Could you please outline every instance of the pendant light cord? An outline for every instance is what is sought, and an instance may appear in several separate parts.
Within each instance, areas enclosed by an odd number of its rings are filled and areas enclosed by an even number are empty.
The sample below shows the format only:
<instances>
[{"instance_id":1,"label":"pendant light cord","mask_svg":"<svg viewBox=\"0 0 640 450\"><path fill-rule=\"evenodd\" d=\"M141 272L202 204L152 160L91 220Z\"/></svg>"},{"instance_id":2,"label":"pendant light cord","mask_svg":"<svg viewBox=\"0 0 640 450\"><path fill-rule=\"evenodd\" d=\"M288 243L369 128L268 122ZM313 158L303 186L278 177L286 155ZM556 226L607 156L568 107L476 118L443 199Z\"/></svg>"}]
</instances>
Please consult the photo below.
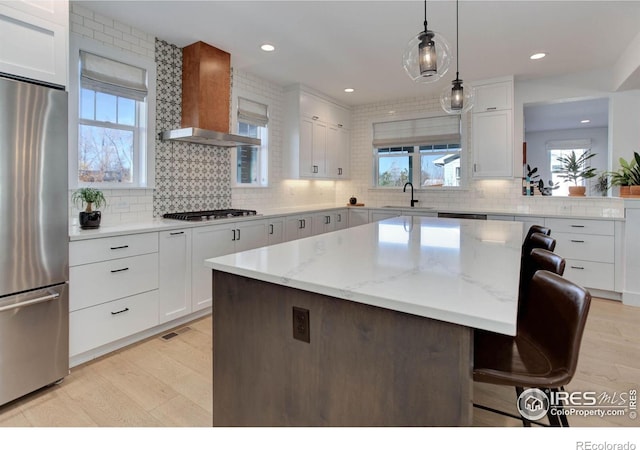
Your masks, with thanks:
<instances>
[{"instance_id":1,"label":"pendant light cord","mask_svg":"<svg viewBox=\"0 0 640 450\"><path fill-rule=\"evenodd\" d=\"M456 0L456 80L459 80L459 28L458 9L458 0Z\"/></svg>"},{"instance_id":2,"label":"pendant light cord","mask_svg":"<svg viewBox=\"0 0 640 450\"><path fill-rule=\"evenodd\" d=\"M427 27L427 1L425 0L424 3L424 28L425 34L426 34L428 30Z\"/></svg>"}]
</instances>

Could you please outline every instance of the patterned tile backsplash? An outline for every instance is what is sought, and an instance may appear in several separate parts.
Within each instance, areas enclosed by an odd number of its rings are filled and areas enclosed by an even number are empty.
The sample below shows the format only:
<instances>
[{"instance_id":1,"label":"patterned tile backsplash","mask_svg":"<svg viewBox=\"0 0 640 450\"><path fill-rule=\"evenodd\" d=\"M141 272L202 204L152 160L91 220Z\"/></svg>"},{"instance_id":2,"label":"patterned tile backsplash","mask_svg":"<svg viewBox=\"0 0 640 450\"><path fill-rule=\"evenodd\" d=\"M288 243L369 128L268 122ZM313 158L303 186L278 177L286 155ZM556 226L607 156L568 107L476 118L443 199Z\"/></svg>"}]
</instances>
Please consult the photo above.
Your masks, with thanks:
<instances>
[{"instance_id":1,"label":"patterned tile backsplash","mask_svg":"<svg viewBox=\"0 0 640 450\"><path fill-rule=\"evenodd\" d=\"M153 200L153 215L157 217L168 212L176 212L227 208L231 208L230 165L229 149L181 142L164 141L156 139L156 187ZM182 50L175 45L156 39L157 89L156 130L162 131L180 127L181 117L181 108Z\"/></svg>"}]
</instances>

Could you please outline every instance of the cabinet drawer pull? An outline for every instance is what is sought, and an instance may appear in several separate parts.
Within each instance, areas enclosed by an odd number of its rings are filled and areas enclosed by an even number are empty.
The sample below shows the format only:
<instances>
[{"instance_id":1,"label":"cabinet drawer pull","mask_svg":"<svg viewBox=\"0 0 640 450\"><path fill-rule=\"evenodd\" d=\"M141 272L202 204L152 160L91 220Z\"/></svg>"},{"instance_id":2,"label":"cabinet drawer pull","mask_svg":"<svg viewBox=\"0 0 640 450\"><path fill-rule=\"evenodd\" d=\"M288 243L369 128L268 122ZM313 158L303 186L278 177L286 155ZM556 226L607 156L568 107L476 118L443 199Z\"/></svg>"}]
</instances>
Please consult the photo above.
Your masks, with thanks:
<instances>
[{"instance_id":1,"label":"cabinet drawer pull","mask_svg":"<svg viewBox=\"0 0 640 450\"><path fill-rule=\"evenodd\" d=\"M111 315L116 315L129 311L129 308L127 307L122 310L114 312L111 312Z\"/></svg>"},{"instance_id":2,"label":"cabinet drawer pull","mask_svg":"<svg viewBox=\"0 0 640 450\"><path fill-rule=\"evenodd\" d=\"M122 246L110 247L111 250L125 249L129 247L128 245L124 245Z\"/></svg>"},{"instance_id":3,"label":"cabinet drawer pull","mask_svg":"<svg viewBox=\"0 0 640 450\"><path fill-rule=\"evenodd\" d=\"M184 233L184 231L179 231L181 232L170 232L171 237L172 236L185 234Z\"/></svg>"},{"instance_id":4,"label":"cabinet drawer pull","mask_svg":"<svg viewBox=\"0 0 640 450\"><path fill-rule=\"evenodd\" d=\"M236 229L232 229L232 241L236 241Z\"/></svg>"},{"instance_id":5,"label":"cabinet drawer pull","mask_svg":"<svg viewBox=\"0 0 640 450\"><path fill-rule=\"evenodd\" d=\"M237 233L237 239L235 240L239 241L241 238L240 229L236 229Z\"/></svg>"},{"instance_id":6,"label":"cabinet drawer pull","mask_svg":"<svg viewBox=\"0 0 640 450\"><path fill-rule=\"evenodd\" d=\"M342 222L341 214L338 214L337 217L337 222Z\"/></svg>"},{"instance_id":7,"label":"cabinet drawer pull","mask_svg":"<svg viewBox=\"0 0 640 450\"><path fill-rule=\"evenodd\" d=\"M269 234L272 235L274 234L274 228L273 224L269 224Z\"/></svg>"},{"instance_id":8,"label":"cabinet drawer pull","mask_svg":"<svg viewBox=\"0 0 640 450\"><path fill-rule=\"evenodd\" d=\"M127 267L125 268L113 270L111 270L111 273L115 273L127 271L130 269Z\"/></svg>"},{"instance_id":9,"label":"cabinet drawer pull","mask_svg":"<svg viewBox=\"0 0 640 450\"><path fill-rule=\"evenodd\" d=\"M312 116L313 121L314 120L318 120L319 118L319 116L314 116L316 115Z\"/></svg>"},{"instance_id":10,"label":"cabinet drawer pull","mask_svg":"<svg viewBox=\"0 0 640 450\"><path fill-rule=\"evenodd\" d=\"M343 170L342 168L338 168L338 175L342 175L343 174Z\"/></svg>"},{"instance_id":11,"label":"cabinet drawer pull","mask_svg":"<svg viewBox=\"0 0 640 450\"><path fill-rule=\"evenodd\" d=\"M315 165L313 167L313 173L318 173L318 167L319 166Z\"/></svg>"},{"instance_id":12,"label":"cabinet drawer pull","mask_svg":"<svg viewBox=\"0 0 640 450\"><path fill-rule=\"evenodd\" d=\"M586 226L582 225L569 225L573 228L583 228Z\"/></svg>"},{"instance_id":13,"label":"cabinet drawer pull","mask_svg":"<svg viewBox=\"0 0 640 450\"><path fill-rule=\"evenodd\" d=\"M497 107L489 107L485 109L488 111L497 110Z\"/></svg>"},{"instance_id":14,"label":"cabinet drawer pull","mask_svg":"<svg viewBox=\"0 0 640 450\"><path fill-rule=\"evenodd\" d=\"M573 240L572 238L571 242L574 243L583 243L586 241L582 240Z\"/></svg>"},{"instance_id":15,"label":"cabinet drawer pull","mask_svg":"<svg viewBox=\"0 0 640 450\"><path fill-rule=\"evenodd\" d=\"M572 269L584 270L586 268L579 266L571 266Z\"/></svg>"}]
</instances>

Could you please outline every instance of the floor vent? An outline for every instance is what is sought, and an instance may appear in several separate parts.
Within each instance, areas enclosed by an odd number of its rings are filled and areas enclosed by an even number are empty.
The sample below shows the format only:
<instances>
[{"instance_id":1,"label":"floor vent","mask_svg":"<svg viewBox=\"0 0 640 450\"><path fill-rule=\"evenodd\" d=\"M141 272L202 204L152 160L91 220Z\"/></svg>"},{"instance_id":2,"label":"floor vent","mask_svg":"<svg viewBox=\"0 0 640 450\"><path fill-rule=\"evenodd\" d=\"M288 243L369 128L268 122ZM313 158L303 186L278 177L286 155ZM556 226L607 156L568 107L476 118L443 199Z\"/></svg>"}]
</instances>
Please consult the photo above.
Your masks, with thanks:
<instances>
[{"instance_id":1,"label":"floor vent","mask_svg":"<svg viewBox=\"0 0 640 450\"><path fill-rule=\"evenodd\" d=\"M167 341L181 334L183 334L191 330L191 328L187 326L179 330L165 334L166 335L161 336L162 339Z\"/></svg>"},{"instance_id":2,"label":"floor vent","mask_svg":"<svg viewBox=\"0 0 640 450\"><path fill-rule=\"evenodd\" d=\"M167 340L169 340L177 336L178 336L178 334L174 332L172 332L162 336L162 339Z\"/></svg>"}]
</instances>

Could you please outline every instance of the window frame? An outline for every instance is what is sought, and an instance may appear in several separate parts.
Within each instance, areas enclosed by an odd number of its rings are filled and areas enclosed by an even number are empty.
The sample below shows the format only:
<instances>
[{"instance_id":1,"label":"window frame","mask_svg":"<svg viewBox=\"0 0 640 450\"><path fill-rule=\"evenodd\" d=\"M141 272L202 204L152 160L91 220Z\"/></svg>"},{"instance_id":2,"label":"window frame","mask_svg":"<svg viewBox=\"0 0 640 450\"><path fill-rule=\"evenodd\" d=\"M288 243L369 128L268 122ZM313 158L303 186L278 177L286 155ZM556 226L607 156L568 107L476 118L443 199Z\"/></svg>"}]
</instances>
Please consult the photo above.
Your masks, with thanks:
<instances>
[{"instance_id":1,"label":"window frame","mask_svg":"<svg viewBox=\"0 0 640 450\"><path fill-rule=\"evenodd\" d=\"M378 186L379 158L376 147L372 145L374 134L374 123L424 119L440 117L444 115L442 111L434 112L419 113L406 114L392 114L380 117L375 117L368 121L369 141L371 148L372 161L371 184L370 189L375 190L391 190L398 189L398 186ZM419 183L411 182L415 186L414 190L419 191L467 190L470 178L470 169L468 166L469 157L468 153L467 131L469 118L469 113L460 114L460 186L423 186ZM421 180L421 162L420 145L415 145L413 153L406 154L411 158L418 158L412 162L412 169L411 180ZM406 145L397 145L397 147L410 147Z\"/></svg>"},{"instance_id":2,"label":"window frame","mask_svg":"<svg viewBox=\"0 0 640 450\"><path fill-rule=\"evenodd\" d=\"M238 147L234 147L230 153L231 179L231 188L270 188L271 170L269 146L272 135L272 117L271 113L273 106L273 101L263 96L239 89L234 89L232 96L231 123L232 128L234 134L238 134L239 127L238 114L238 105L240 97L250 101L266 105L269 122L266 127L263 127L265 131L265 137L261 137L261 146L258 153L258 172L266 174L266 182L239 183L237 177L238 153Z\"/></svg>"},{"instance_id":3,"label":"window frame","mask_svg":"<svg viewBox=\"0 0 640 450\"><path fill-rule=\"evenodd\" d=\"M151 189L155 187L155 156L156 128L155 124L156 110L156 64L154 60L104 44L88 38L71 33L70 38L68 104L68 140L69 168L68 179L69 189L90 186L102 189ZM109 182L81 182L78 177L79 141L79 127L86 119L80 119L80 50L117 61L142 68L147 71L147 95L145 103L136 101L136 113L138 124L138 136L134 143L134 164L132 172L132 183ZM114 128L119 128L119 124L109 124Z\"/></svg>"}]
</instances>

